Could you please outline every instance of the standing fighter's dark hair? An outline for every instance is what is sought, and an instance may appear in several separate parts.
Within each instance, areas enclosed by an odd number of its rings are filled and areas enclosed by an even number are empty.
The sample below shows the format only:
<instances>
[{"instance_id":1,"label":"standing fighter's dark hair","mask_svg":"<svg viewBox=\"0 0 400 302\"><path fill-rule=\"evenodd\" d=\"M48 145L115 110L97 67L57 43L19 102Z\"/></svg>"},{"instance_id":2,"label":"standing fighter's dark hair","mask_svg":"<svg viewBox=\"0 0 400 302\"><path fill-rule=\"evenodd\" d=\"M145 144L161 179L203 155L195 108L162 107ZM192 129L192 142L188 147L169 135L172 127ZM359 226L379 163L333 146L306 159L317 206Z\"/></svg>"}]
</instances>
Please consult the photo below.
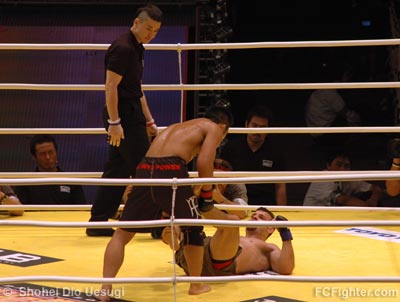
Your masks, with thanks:
<instances>
[{"instance_id":1,"label":"standing fighter's dark hair","mask_svg":"<svg viewBox=\"0 0 400 302\"><path fill-rule=\"evenodd\" d=\"M204 116L204 117L209 119L216 123L221 124L225 124L227 127L227 129L231 126L233 125L233 117L231 112L226 107L216 106L212 106L208 107Z\"/></svg>"}]
</instances>

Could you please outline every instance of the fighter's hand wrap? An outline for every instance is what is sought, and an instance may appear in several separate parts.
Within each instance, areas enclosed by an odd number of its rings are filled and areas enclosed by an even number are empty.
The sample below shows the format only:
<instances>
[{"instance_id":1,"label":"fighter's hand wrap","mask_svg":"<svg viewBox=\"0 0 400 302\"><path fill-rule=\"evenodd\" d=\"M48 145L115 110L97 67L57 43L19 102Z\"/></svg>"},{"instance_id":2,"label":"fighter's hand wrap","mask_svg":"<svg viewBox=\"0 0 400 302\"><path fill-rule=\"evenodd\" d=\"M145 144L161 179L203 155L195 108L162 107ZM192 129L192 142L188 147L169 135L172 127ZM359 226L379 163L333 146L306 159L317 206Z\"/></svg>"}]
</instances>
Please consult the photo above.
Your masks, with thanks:
<instances>
[{"instance_id":1,"label":"fighter's hand wrap","mask_svg":"<svg viewBox=\"0 0 400 302\"><path fill-rule=\"evenodd\" d=\"M201 188L200 195L198 198L198 206L200 211L203 212L207 212L211 210L214 206L213 195L213 189L206 191L202 189Z\"/></svg>"},{"instance_id":2,"label":"fighter's hand wrap","mask_svg":"<svg viewBox=\"0 0 400 302\"><path fill-rule=\"evenodd\" d=\"M281 228L277 228L280 234L282 241L294 240L293 239L293 237L289 228L287 227L279 227ZM286 218L280 215L279 215L274 219L277 221L289 221Z\"/></svg>"}]
</instances>

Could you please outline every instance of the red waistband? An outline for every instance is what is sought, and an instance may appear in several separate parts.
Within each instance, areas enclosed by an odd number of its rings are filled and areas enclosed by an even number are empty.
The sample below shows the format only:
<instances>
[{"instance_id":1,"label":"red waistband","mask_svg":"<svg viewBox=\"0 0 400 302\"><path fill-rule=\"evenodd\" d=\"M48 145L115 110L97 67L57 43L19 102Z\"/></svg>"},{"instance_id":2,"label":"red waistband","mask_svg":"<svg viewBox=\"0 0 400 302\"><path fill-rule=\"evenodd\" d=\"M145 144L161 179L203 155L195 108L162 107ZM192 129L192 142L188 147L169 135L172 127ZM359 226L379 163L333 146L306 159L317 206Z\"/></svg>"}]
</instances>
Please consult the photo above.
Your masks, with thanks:
<instances>
[{"instance_id":1,"label":"red waistband","mask_svg":"<svg viewBox=\"0 0 400 302\"><path fill-rule=\"evenodd\" d=\"M177 164L139 164L137 167L137 169L142 170L159 170L163 171L174 170L181 170L181 165Z\"/></svg>"},{"instance_id":2,"label":"red waistband","mask_svg":"<svg viewBox=\"0 0 400 302\"><path fill-rule=\"evenodd\" d=\"M228 260L223 262L212 262L213 269L214 268L220 270L221 270L233 263L233 259Z\"/></svg>"}]
</instances>

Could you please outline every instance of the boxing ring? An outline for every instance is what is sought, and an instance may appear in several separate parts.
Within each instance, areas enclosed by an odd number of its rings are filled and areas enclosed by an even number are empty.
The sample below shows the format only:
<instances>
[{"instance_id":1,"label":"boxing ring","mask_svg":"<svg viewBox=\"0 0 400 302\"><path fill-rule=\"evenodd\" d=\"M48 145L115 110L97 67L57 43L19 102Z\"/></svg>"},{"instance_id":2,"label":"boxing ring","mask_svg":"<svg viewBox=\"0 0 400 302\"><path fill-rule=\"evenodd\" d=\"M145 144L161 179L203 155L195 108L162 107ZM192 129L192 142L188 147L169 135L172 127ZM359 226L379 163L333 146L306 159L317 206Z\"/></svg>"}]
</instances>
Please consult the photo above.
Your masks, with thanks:
<instances>
[{"instance_id":1,"label":"boxing ring","mask_svg":"<svg viewBox=\"0 0 400 302\"><path fill-rule=\"evenodd\" d=\"M0 212L1 239L0 254L0 301L94 301L91 295L100 289L100 283L114 283L114 301L309 301L398 301L400 294L400 217L398 208L373 208L289 207L268 206L274 213L284 215L289 221L230 221L173 219L160 221L130 222L88 222L90 205L74 206L52 206L29 205L23 206L0 206L2 212L17 207L26 209L24 216L12 217ZM187 277L182 270L173 263L173 254L169 247L154 239L148 234L137 234L131 243L127 245L125 261L116 279L101 279L103 256L109 237L87 237L84 231L85 227L156 226L204 224L207 235L213 235L213 225L249 225L288 226L292 229L296 263L294 273L289 276L276 275L271 272L225 277ZM83 173L0 173L0 183L8 185L37 184L128 185L163 185L178 189L182 185L206 183L260 183L329 181L336 180L380 180L400 178L400 171L356 171L328 173L311 171L262 173L249 171L245 172L215 172L215 179L197 178L197 172L190 172L191 179L100 179L99 172ZM275 89L382 88L400 88L400 82L279 84L184 84L180 75L180 83L175 85L143 85L143 90L184 90ZM400 45L400 39L380 40L246 43L147 45L146 49L175 50L179 58L182 51L205 49L228 49L274 47L334 47L380 45ZM400 132L400 127L370 127L308 128L231 128L230 133L365 133ZM0 44L0 49L30 50L89 49L106 49L109 45L83 44ZM62 134L105 134L105 130L96 128L74 129L43 128L39 129L8 128L0 130L0 134L28 134L39 133ZM105 85L0 84L0 89L51 90L103 90ZM212 291L198 296L187 295L188 282L204 281L211 283ZM276 232L267 241L281 246L281 241ZM237 206L234 208L254 210L257 206Z\"/></svg>"}]
</instances>

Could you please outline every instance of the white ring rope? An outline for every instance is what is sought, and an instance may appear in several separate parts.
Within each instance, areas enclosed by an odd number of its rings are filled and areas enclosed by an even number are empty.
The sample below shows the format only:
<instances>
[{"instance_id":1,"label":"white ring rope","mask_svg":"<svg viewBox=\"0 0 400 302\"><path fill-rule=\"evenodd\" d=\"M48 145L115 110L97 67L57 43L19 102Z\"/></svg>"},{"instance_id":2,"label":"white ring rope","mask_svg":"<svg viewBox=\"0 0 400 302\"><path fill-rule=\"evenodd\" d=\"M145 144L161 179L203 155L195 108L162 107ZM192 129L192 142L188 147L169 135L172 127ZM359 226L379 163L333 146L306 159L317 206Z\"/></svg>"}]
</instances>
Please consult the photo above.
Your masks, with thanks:
<instances>
[{"instance_id":1,"label":"white ring rope","mask_svg":"<svg viewBox=\"0 0 400 302\"><path fill-rule=\"evenodd\" d=\"M400 178L400 171L384 171L377 173L377 171L339 171L335 172L319 171L303 171L281 172L251 172L247 171L237 172L220 172L216 171L214 174L215 178L210 179L201 178L194 181L203 183L208 180L212 183L235 183L242 182L247 183L252 182L251 176L265 176L256 178L258 180L274 182L282 181L285 182L301 182L301 179L305 179L307 183L312 180L316 182L320 182L334 180L367 180L376 179L378 174L383 179L396 179ZM105 185L111 182L118 185L138 184L143 185L157 184L166 185L178 185L178 181L165 179L154 179L150 180L146 179L100 179L102 172L81 172L77 173L61 172L46 173L36 172L0 172L0 183L5 184L19 185L32 184L38 185L45 184L62 184L66 183L85 184L101 184ZM91 205L6 205L1 205L0 210L24 209L29 210L71 210L78 211L90 209ZM303 207L290 206L289 210L302 210L306 209L317 210L346 210L360 210L365 209L369 210L372 208L354 207L339 208L321 207ZM216 205L222 209L228 209L233 206L236 210L254 210L259 206L242 206ZM198 172L189 172L189 177L198 177ZM288 207L270 206L268 207L281 210ZM376 208L373 210L387 210L396 208ZM223 178L223 176L235 176L244 178ZM85 181L89 178L89 182Z\"/></svg>"},{"instance_id":2,"label":"white ring rope","mask_svg":"<svg viewBox=\"0 0 400 302\"><path fill-rule=\"evenodd\" d=\"M359 82L337 83L280 83L268 84L264 83L256 84L146 84L141 85L144 91L154 91L158 90L169 91L178 91L185 90L189 91L212 90L301 90L324 89L334 89L338 88L345 89L368 88L400 88L400 84L397 80L393 82ZM104 84L39 84L17 83L0 83L0 90L48 90L71 91L104 91Z\"/></svg>"},{"instance_id":3,"label":"white ring rope","mask_svg":"<svg viewBox=\"0 0 400 302\"><path fill-rule=\"evenodd\" d=\"M176 179L176 185L181 186L205 184L235 184L239 183L246 184L269 183L297 183L320 182L327 182L340 180L344 181L365 180L375 180L400 179L400 171L370 171L368 173L353 171L348 171L352 173L332 173L318 174L296 173L290 176L276 176L254 177L226 177L204 178L184 178ZM64 184L87 185L121 185L137 185L150 186L154 185L167 186L172 186L175 182L171 179L127 179L119 178L115 179L107 178L76 178L54 177L52 178L18 178L14 179L8 178L0 178L0 183L6 185L45 185Z\"/></svg>"},{"instance_id":4,"label":"white ring rope","mask_svg":"<svg viewBox=\"0 0 400 302\"><path fill-rule=\"evenodd\" d=\"M350 212L355 211L380 212L378 211L385 212L395 212L400 211L400 207L354 207L350 206L342 207L313 206L286 206L264 205L238 205L216 204L215 207L222 210L247 210L254 211L260 207L266 207L273 211L285 212L310 211L348 211ZM13 210L44 211L87 211L91 210L92 204L72 205L47 205L23 204L21 205L0 205L0 211ZM124 205L120 205L119 209L123 209Z\"/></svg>"},{"instance_id":5,"label":"white ring rope","mask_svg":"<svg viewBox=\"0 0 400 302\"><path fill-rule=\"evenodd\" d=\"M249 226L264 227L268 226L275 227L326 227L349 226L400 226L400 220L325 220L303 221L254 221L250 220L234 221L225 220L203 219L174 219L174 224L182 226L193 226L198 225L202 226L206 225L211 226L242 227ZM162 226L171 226L171 219L163 219L161 220L131 221L99 222L53 222L29 220L0 220L0 226L21 226L44 227L69 228L102 228L106 227L143 228Z\"/></svg>"},{"instance_id":6,"label":"white ring rope","mask_svg":"<svg viewBox=\"0 0 400 302\"><path fill-rule=\"evenodd\" d=\"M145 50L169 50L173 51L184 50L195 50L238 49L274 48L291 48L314 47L338 47L361 46L375 46L396 45L400 45L400 39L370 39L368 40L346 40L324 41L306 41L284 42L261 42L239 43L215 43L171 44L144 44ZM0 50L106 50L111 44L92 44L84 43L46 44L24 43L0 43Z\"/></svg>"},{"instance_id":7,"label":"white ring rope","mask_svg":"<svg viewBox=\"0 0 400 302\"><path fill-rule=\"evenodd\" d=\"M182 64L182 52L180 46L182 44L178 43L178 47L177 51L178 57L178 64L179 70L178 68L179 76L179 84L182 85L183 85L183 80L182 69L183 71ZM184 107L184 91L185 90L181 89L180 107L181 111L180 114L180 122L182 122L184 118L184 111L183 113Z\"/></svg>"},{"instance_id":8,"label":"white ring rope","mask_svg":"<svg viewBox=\"0 0 400 302\"><path fill-rule=\"evenodd\" d=\"M400 133L400 127L385 127L278 127L256 128L246 128L240 127L234 128L230 128L228 132L232 134L263 133L287 134L298 133L341 133ZM83 134L106 134L105 128L0 128L0 135L17 134ZM163 131L166 127L158 127L159 131Z\"/></svg>"},{"instance_id":9,"label":"white ring rope","mask_svg":"<svg viewBox=\"0 0 400 302\"><path fill-rule=\"evenodd\" d=\"M218 277L185 277L181 276L167 277L128 278L101 278L83 277L61 276L25 276L0 278L0 283L14 283L40 281L65 282L91 283L106 284L139 283L164 283L185 282L207 282L209 283L225 281L229 282L242 281L272 281L295 282L329 282L340 283L357 282L380 283L395 283L400 282L400 277L394 276L293 276L271 275L264 274L262 275L242 275Z\"/></svg>"},{"instance_id":10,"label":"white ring rope","mask_svg":"<svg viewBox=\"0 0 400 302\"><path fill-rule=\"evenodd\" d=\"M379 171L380 170L361 171L354 170L350 171L214 171L214 178L233 177L293 177L295 178L299 176L302 177L329 175L333 177L341 178L342 176L346 177L350 176L350 179L356 176L369 177L370 174L372 177L377 173L385 173L388 178L400 178L400 171L385 170ZM99 178L102 176L102 172L0 172L0 183L5 178L15 179L22 178L32 179L37 178ZM194 178L198 177L198 171L189 171L189 177ZM135 180L130 179L129 181L135 182Z\"/></svg>"}]
</instances>

